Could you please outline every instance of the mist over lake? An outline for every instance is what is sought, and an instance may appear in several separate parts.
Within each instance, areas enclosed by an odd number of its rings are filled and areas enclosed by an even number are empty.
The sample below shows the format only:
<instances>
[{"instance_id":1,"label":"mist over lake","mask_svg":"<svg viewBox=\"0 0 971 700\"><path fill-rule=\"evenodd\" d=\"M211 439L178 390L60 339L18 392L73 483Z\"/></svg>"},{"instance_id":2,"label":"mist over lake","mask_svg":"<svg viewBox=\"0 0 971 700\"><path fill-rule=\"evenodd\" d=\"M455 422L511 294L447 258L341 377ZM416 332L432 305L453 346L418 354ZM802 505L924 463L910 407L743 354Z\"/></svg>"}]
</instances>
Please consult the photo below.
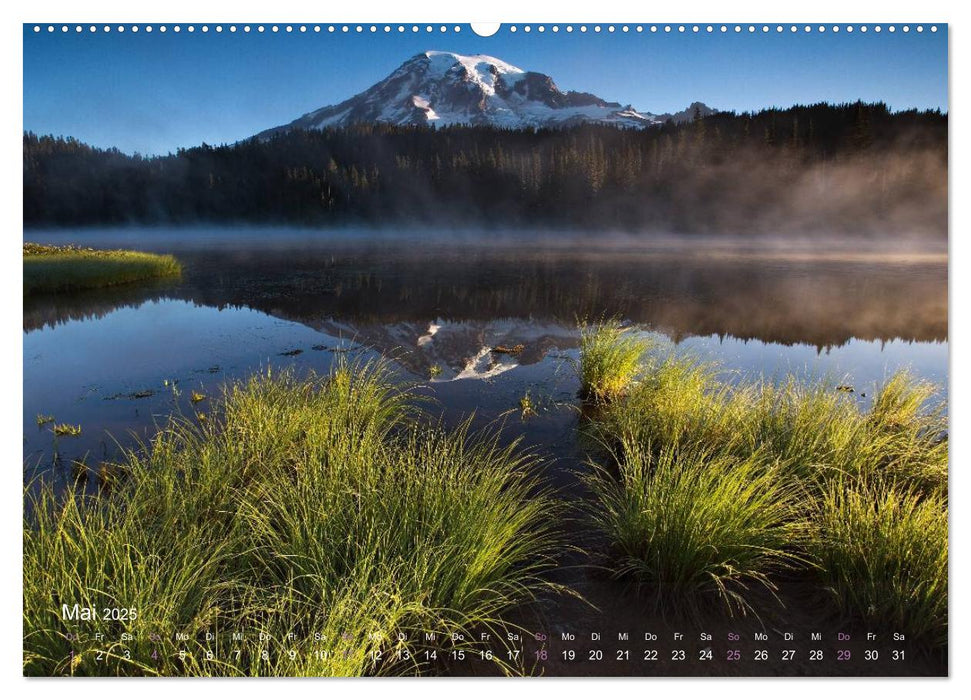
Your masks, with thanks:
<instances>
[{"instance_id":1,"label":"mist over lake","mask_svg":"<svg viewBox=\"0 0 971 700\"><path fill-rule=\"evenodd\" d=\"M28 239L174 253L184 266L182 278L61 295L31 295L24 305L25 449L30 474L53 469L69 475L71 460L87 454L108 455L134 431L144 437L174 408L191 414L190 391L215 396L223 383L271 366L323 371L346 352L390 358L406 380L423 384L451 423L473 413L482 425L506 417L528 390L550 409L536 421L509 421L508 431L538 443L551 431L567 431L577 418L570 408L578 387L567 362L576 356L578 322L617 317L684 352L720 362L727 373L780 378L790 371L809 378L828 377L856 385L861 394L903 367L945 385L947 377L947 296L945 250L927 243L870 244L811 241L603 237L593 246L584 236L545 236L513 231L497 237L478 231L432 230L311 232L297 228L215 228L30 232ZM56 440L34 422L38 413L84 425L81 438ZM491 352L493 348L523 346L516 355Z\"/></svg>"}]
</instances>

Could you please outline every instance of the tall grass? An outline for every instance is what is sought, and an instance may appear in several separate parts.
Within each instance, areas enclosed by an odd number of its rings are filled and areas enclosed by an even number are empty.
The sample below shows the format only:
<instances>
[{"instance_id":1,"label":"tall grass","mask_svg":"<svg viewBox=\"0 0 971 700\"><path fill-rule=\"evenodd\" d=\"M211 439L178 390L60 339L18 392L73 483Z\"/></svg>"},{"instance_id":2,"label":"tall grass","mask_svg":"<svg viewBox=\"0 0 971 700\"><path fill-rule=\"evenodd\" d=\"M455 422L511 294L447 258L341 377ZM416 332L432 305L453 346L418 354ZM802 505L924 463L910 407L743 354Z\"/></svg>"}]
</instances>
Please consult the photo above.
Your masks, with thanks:
<instances>
[{"instance_id":1,"label":"tall grass","mask_svg":"<svg viewBox=\"0 0 971 700\"><path fill-rule=\"evenodd\" d=\"M602 414L600 424L606 437L613 442L626 438L627 445L684 447L703 450L725 448L741 437L738 433L740 413L745 409L747 397L733 394L728 386L717 381L715 366L672 354L659 357L653 354L645 359L643 376L636 386L632 387L627 397Z\"/></svg>"},{"instance_id":2,"label":"tall grass","mask_svg":"<svg viewBox=\"0 0 971 700\"><path fill-rule=\"evenodd\" d=\"M821 501L817 517L813 518L810 551L819 566L820 578L842 612L863 617L872 629L906 634L908 640L939 644L947 640L948 525L947 506L939 496L924 497L917 493L891 487L854 484L847 488L831 487Z\"/></svg>"},{"instance_id":3,"label":"tall grass","mask_svg":"<svg viewBox=\"0 0 971 700\"><path fill-rule=\"evenodd\" d=\"M577 370L581 383L581 396L597 403L606 403L623 395L635 381L642 368L641 360L649 345L648 341L614 321L606 321L596 325L582 327L580 337L580 357Z\"/></svg>"},{"instance_id":4,"label":"tall grass","mask_svg":"<svg viewBox=\"0 0 971 700\"><path fill-rule=\"evenodd\" d=\"M531 474L535 459L465 426L451 432L427 425L412 408L414 396L397 388L385 366L340 366L323 378L298 379L291 373L261 375L227 388L222 404L204 424L176 419L144 449L129 453L119 486L96 496L59 499L43 488L24 522L24 666L26 674L350 675L421 672L419 629L453 632L503 628L508 610L528 602L548 586L541 573L553 563L555 502ZM110 666L95 659L106 644L93 638L71 643L59 615L62 603L138 607L138 619L125 625L102 620L80 626L111 641L128 631L135 639L119 646ZM208 660L203 633L219 628L223 653L231 630L263 631L271 641ZM174 641L173 631L187 632L191 641Z\"/></svg>"},{"instance_id":5,"label":"tall grass","mask_svg":"<svg viewBox=\"0 0 971 700\"><path fill-rule=\"evenodd\" d=\"M919 380L909 373L902 372L894 375L877 393L872 409L866 417L869 434L881 437L882 453L874 466L889 476L889 480L912 485L920 491L946 494L948 474L948 425L943 403L937 400L938 389L932 383Z\"/></svg>"},{"instance_id":6,"label":"tall grass","mask_svg":"<svg viewBox=\"0 0 971 700\"><path fill-rule=\"evenodd\" d=\"M596 424L605 440L615 444L624 437L628 442L730 453L741 459L758 452L807 485L818 488L830 480L846 476L903 483L929 491L946 489L948 456L946 418L936 400L937 388L904 372L894 374L878 389L870 410L863 410L852 395L837 390L828 380L800 381L790 376L777 382L726 382L716 365L699 362L687 356L670 355L645 359L643 377L621 402L607 410Z\"/></svg>"},{"instance_id":7,"label":"tall grass","mask_svg":"<svg viewBox=\"0 0 971 700\"><path fill-rule=\"evenodd\" d=\"M946 417L935 400L937 388L904 372L893 375L878 390L869 409L828 381L727 381L717 368L683 357L653 353L644 359L642 378L619 400L613 402L594 420L594 432L608 449L594 462L595 524L606 535L616 574L631 575L662 597L690 602L711 592L733 611L750 605L749 591L738 583L757 581L770 587L781 565L793 565L808 580L828 582L839 612L939 641L930 631L940 629L946 605L948 439ZM926 529L927 541L918 548L911 539ZM733 547L750 553L740 560ZM721 580L717 571L732 572Z\"/></svg>"},{"instance_id":8,"label":"tall grass","mask_svg":"<svg viewBox=\"0 0 971 700\"><path fill-rule=\"evenodd\" d=\"M181 272L181 265L173 256L122 250L98 250L73 246L46 246L26 242L23 246L23 294L62 292L109 286L156 278L179 276Z\"/></svg>"}]
</instances>

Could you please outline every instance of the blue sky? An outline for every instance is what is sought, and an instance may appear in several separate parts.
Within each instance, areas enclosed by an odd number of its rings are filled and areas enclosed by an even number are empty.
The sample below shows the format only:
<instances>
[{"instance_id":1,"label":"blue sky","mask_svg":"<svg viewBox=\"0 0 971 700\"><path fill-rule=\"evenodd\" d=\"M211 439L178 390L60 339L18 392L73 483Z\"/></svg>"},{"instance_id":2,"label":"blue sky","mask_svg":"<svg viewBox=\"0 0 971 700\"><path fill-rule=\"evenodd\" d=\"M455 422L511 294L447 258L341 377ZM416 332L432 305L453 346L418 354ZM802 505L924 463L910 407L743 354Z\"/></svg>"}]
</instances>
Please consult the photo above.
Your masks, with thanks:
<instances>
[{"instance_id":1,"label":"blue sky","mask_svg":"<svg viewBox=\"0 0 971 700\"><path fill-rule=\"evenodd\" d=\"M291 120L311 110L343 100L379 81L410 56L428 49L490 54L525 69L550 74L561 89L583 90L654 113L682 110L695 99L721 109L747 110L820 101L884 100L893 108L948 108L947 30L915 32L859 32L817 32L775 32L718 32L670 32L585 32L510 32L506 26L491 38L478 37L464 24L460 33L425 32L359 33L297 32L252 32L207 31L158 32L101 32L46 32L24 25L24 128L39 133L72 136L94 145L147 154L166 153L178 147L231 142Z\"/></svg>"}]
</instances>

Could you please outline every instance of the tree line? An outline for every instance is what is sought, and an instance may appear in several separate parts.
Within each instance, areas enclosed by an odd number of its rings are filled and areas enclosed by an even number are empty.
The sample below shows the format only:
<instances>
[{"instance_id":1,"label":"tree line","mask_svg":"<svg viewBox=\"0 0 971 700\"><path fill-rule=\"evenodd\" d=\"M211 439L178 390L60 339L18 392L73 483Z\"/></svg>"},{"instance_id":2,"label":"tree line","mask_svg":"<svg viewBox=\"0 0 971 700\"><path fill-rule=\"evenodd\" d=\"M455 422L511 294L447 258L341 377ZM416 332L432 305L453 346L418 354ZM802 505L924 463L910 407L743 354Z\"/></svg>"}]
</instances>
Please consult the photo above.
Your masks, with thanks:
<instances>
[{"instance_id":1,"label":"tree line","mask_svg":"<svg viewBox=\"0 0 971 700\"><path fill-rule=\"evenodd\" d=\"M839 233L947 235L947 115L937 111L892 111L883 103L823 104L745 113L722 112L640 130L588 124L562 129L502 129L479 126L428 127L363 124L342 128L291 132L219 146L203 145L160 156L145 157L89 146L73 138L23 134L24 222L26 226L56 226L215 222L280 223L317 226L366 223L384 225L418 222L448 225L541 227L637 231L757 233L807 232L822 228Z\"/></svg>"}]
</instances>

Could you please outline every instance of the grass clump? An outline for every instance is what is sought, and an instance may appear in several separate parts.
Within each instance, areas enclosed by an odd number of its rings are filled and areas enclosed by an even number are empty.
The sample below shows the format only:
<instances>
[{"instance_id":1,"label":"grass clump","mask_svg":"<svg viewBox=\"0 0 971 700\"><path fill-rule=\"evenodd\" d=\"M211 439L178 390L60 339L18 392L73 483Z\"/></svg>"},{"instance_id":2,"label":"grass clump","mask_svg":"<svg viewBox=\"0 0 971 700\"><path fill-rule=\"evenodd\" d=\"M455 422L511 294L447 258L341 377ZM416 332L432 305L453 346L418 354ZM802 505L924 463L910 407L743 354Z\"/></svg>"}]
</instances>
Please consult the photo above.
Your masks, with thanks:
<instances>
[{"instance_id":1,"label":"grass clump","mask_svg":"<svg viewBox=\"0 0 971 700\"><path fill-rule=\"evenodd\" d=\"M52 432L57 436L63 436L76 437L81 435L82 429L80 425L74 425L66 423L56 424L52 427Z\"/></svg>"},{"instance_id":2,"label":"grass clump","mask_svg":"<svg viewBox=\"0 0 971 700\"><path fill-rule=\"evenodd\" d=\"M833 612L852 616L872 626L898 627L937 644L946 616L948 435L943 407L935 404L936 387L905 372L894 374L877 391L869 408L834 383L784 378L779 382L727 380L714 367L683 357L648 355L641 379L623 397L610 403L593 421L593 432L607 448L594 463L594 522L607 537L613 570L654 588L657 596L690 601L714 592L731 611L750 606L748 583L757 582L771 588L781 569L792 566L792 576L824 585L832 591ZM927 540L918 545L913 538L924 532Z\"/></svg>"},{"instance_id":3,"label":"grass clump","mask_svg":"<svg viewBox=\"0 0 971 700\"><path fill-rule=\"evenodd\" d=\"M776 472L755 455L745 460L666 447L654 452L636 443L625 444L619 463L619 479L600 468L588 479L597 500L593 516L600 530L608 536L616 576L631 576L651 589L660 608L673 603L683 611L701 613L715 597L733 611L746 612L751 607L747 596L754 585L774 591L770 575L793 564L794 556L785 549L797 539L795 520L796 489L779 479Z\"/></svg>"},{"instance_id":4,"label":"grass clump","mask_svg":"<svg viewBox=\"0 0 971 700\"><path fill-rule=\"evenodd\" d=\"M846 488L832 486L821 500L817 517L813 518L809 552L818 564L820 577L839 609L845 614L861 616L872 629L905 633L910 640L942 645L947 640L948 540L947 506L939 496L924 497L917 493L892 487L854 484Z\"/></svg>"},{"instance_id":5,"label":"grass clump","mask_svg":"<svg viewBox=\"0 0 971 700\"><path fill-rule=\"evenodd\" d=\"M623 438L642 445L667 446L729 454L742 459L757 452L778 465L792 478L819 494L827 482L848 477L905 484L926 491L946 491L948 458L947 421L940 405L935 404L936 387L905 372L895 373L877 391L869 411L862 408L853 395L839 391L826 380L802 381L790 376L777 381L727 381L716 366L675 354L645 359L642 379L623 398L600 416L595 427L607 442L617 446Z\"/></svg>"},{"instance_id":6,"label":"grass clump","mask_svg":"<svg viewBox=\"0 0 971 700\"><path fill-rule=\"evenodd\" d=\"M603 413L598 424L605 436L614 444L625 438L628 445L685 447L697 450L723 450L739 439L740 416L747 408L745 390L733 395L729 385L717 382L717 370L715 366L672 354L664 357L647 356L643 364L643 376L624 399Z\"/></svg>"},{"instance_id":7,"label":"grass clump","mask_svg":"<svg viewBox=\"0 0 971 700\"><path fill-rule=\"evenodd\" d=\"M948 425L943 403L936 400L938 389L932 383L919 380L909 373L901 372L891 377L877 393L872 409L866 417L868 431L882 440L882 453L876 465L894 481L910 484L922 492L933 492L946 495L948 475Z\"/></svg>"},{"instance_id":8,"label":"grass clump","mask_svg":"<svg viewBox=\"0 0 971 700\"><path fill-rule=\"evenodd\" d=\"M649 346L649 342L614 321L608 321L595 325L582 327L580 335L580 355L577 371L581 384L581 396L596 403L606 403L623 395L637 378L642 368L641 360Z\"/></svg>"},{"instance_id":9,"label":"grass clump","mask_svg":"<svg viewBox=\"0 0 971 700\"><path fill-rule=\"evenodd\" d=\"M325 377L267 373L230 386L206 423L175 420L144 449L130 453L112 490L60 500L46 486L33 501L24 524L24 669L26 674L211 675L348 675L418 673L424 668L419 630L450 632L504 628L506 612L531 600L548 586L541 574L552 562L554 501L530 474L535 459L465 426L450 432L425 424L410 393L399 389L383 365L341 365ZM77 602L84 607L137 606L138 618L124 623L102 620L84 624L91 637L69 644L60 605ZM270 640L265 647L244 645L240 656L206 657L205 630L264 632ZM110 665L95 663L93 633L101 631L110 641L129 631L135 640L116 647ZM175 643L174 632L187 632L190 642Z\"/></svg>"},{"instance_id":10,"label":"grass clump","mask_svg":"<svg viewBox=\"0 0 971 700\"><path fill-rule=\"evenodd\" d=\"M173 256L122 250L98 250L73 246L50 246L24 242L23 247L23 294L65 292L116 285L151 279L177 276L181 275L181 265Z\"/></svg>"}]
</instances>

